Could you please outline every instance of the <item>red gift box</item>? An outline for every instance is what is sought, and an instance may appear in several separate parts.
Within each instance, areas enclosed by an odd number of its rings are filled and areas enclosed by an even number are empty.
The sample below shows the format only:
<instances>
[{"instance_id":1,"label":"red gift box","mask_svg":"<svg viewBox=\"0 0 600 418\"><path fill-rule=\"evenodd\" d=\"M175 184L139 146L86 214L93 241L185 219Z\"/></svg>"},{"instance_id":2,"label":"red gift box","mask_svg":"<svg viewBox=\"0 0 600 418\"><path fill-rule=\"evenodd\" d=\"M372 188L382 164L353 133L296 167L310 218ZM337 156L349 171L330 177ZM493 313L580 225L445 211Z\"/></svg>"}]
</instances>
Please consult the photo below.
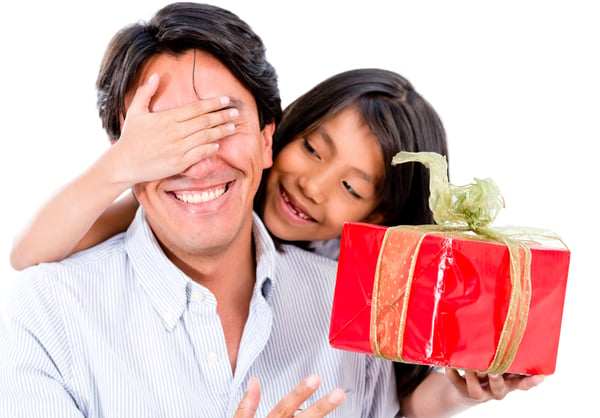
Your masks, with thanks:
<instances>
[{"instance_id":1,"label":"red gift box","mask_svg":"<svg viewBox=\"0 0 600 418\"><path fill-rule=\"evenodd\" d=\"M391 263L390 258L379 261L387 227L350 222L344 224L329 335L330 344L339 349L374 354L380 343L378 334L384 334L385 349L400 350L399 354L375 354L396 361L483 371L550 375L555 369L570 256L569 249L527 243L531 258L527 266L527 286L523 287L526 301L515 308L514 288L511 276L511 256L506 244L454 234L420 232L418 250ZM395 301L382 302L377 295L383 288L394 287L397 278L403 291L394 295ZM414 231L400 231L396 241L384 244L402 247L405 239L414 241ZM378 312L391 312L396 322L372 318L373 304L380 304ZM490 368L499 355L509 361L499 370ZM510 344L499 349L501 338L506 332ZM402 282L409 271L411 276L408 283ZM387 279L376 275L389 275Z\"/></svg>"}]
</instances>

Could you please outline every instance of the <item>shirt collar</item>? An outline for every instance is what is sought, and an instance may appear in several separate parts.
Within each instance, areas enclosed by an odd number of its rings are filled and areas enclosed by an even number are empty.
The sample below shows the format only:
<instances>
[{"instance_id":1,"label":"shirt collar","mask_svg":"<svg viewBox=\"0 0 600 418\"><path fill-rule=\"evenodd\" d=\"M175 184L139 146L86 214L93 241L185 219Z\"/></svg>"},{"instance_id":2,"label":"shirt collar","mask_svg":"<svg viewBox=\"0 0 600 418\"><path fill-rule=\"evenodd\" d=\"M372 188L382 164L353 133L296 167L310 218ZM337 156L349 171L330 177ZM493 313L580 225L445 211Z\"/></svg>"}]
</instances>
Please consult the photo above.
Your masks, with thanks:
<instances>
[{"instance_id":1,"label":"shirt collar","mask_svg":"<svg viewBox=\"0 0 600 418\"><path fill-rule=\"evenodd\" d=\"M163 320L166 328L170 330L174 328L184 311L187 300L186 288L190 279L167 258L157 241L146 220L143 210L140 206L135 217L126 234L125 245L133 268L141 286L149 298L155 310Z\"/></svg>"},{"instance_id":2,"label":"shirt collar","mask_svg":"<svg viewBox=\"0 0 600 418\"><path fill-rule=\"evenodd\" d=\"M192 281L189 277L176 267L166 256L157 241L145 218L143 208L140 207L126 234L125 245L133 268L141 286L146 293L155 310L162 319L166 328L171 330L176 326L186 307L189 294L188 289ZM256 281L254 291L254 297L263 297L268 301L274 281L276 250L272 239L257 214L253 212L253 234L256 256Z\"/></svg>"},{"instance_id":3,"label":"shirt collar","mask_svg":"<svg viewBox=\"0 0 600 418\"><path fill-rule=\"evenodd\" d=\"M253 237L255 246L256 260L256 276L255 295L259 290L262 295L268 302L272 288L275 284L275 271L277 252L273 241L271 237L259 216L253 212Z\"/></svg>"}]
</instances>

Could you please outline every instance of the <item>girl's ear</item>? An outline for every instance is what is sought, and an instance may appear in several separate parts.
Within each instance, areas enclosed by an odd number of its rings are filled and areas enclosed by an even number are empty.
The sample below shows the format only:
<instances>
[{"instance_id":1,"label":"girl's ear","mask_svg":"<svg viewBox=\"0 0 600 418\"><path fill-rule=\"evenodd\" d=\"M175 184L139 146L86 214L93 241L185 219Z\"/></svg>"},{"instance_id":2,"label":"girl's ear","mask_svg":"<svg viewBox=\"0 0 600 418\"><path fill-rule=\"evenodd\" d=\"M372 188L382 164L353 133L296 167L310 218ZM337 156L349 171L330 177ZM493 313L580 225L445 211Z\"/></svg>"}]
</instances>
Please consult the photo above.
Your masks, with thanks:
<instances>
[{"instance_id":1,"label":"girl's ear","mask_svg":"<svg viewBox=\"0 0 600 418\"><path fill-rule=\"evenodd\" d=\"M385 220L383 215L379 212L373 212L365 218L364 222L374 224L380 224Z\"/></svg>"}]
</instances>

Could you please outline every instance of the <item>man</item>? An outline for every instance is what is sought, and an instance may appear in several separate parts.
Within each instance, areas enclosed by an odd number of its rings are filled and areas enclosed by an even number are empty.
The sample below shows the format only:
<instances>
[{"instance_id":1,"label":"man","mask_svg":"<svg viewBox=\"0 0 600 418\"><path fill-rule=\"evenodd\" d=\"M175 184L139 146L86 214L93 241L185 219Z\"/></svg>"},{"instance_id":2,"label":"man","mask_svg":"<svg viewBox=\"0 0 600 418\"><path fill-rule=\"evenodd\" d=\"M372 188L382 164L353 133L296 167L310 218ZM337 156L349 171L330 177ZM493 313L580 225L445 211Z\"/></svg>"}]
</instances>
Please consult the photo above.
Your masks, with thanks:
<instances>
[{"instance_id":1,"label":"man","mask_svg":"<svg viewBox=\"0 0 600 418\"><path fill-rule=\"evenodd\" d=\"M222 124L229 133L218 141L218 150L177 175L132 186L141 207L127 232L61 262L28 269L6 314L6 323L0 331L0 415L170 417L267 416L291 416L297 408L305 410L297 416L381 417L394 416L398 410L391 364L373 357L331 349L327 339L335 263L290 246L278 253L260 220L252 214L252 203L263 169L271 165L272 134L281 112L275 72L266 60L261 40L237 16L214 6L191 3L175 3L160 10L151 21L126 27L114 37L104 57L98 80L99 113L110 138L117 141L126 112L136 98L134 91L159 77L160 83L149 104L150 111L161 111L200 100L198 107L222 97L236 114L235 125ZM203 120L220 117L216 110ZM261 384L259 405L257 381L255 375ZM218 119L208 125L220 126Z\"/></svg>"}]
</instances>

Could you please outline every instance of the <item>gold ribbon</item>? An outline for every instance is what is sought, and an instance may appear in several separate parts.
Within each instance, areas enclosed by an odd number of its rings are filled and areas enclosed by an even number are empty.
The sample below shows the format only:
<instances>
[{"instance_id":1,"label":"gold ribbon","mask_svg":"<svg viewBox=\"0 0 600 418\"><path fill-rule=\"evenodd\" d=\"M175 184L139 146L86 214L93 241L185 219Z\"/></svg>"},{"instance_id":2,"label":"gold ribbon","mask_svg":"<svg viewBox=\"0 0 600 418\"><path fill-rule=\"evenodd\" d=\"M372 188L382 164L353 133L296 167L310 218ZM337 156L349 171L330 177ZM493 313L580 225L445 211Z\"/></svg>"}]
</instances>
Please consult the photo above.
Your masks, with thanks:
<instances>
[{"instance_id":1,"label":"gold ribbon","mask_svg":"<svg viewBox=\"0 0 600 418\"><path fill-rule=\"evenodd\" d=\"M510 262L511 295L504 324L499 338L494 356L486 372L499 374L506 371L514 359L526 326L531 295L531 280L530 275L531 253L527 244L558 240L565 247L561 239L550 231L528 228L491 228L486 226L493 221L505 203L492 179L475 179L476 183L465 186L454 186L447 181L447 162L441 154L425 152L418 153L400 152L393 158L392 165L411 161L424 163L430 170L430 192L429 203L437 225L405 226L390 227L386 230L377 264L372 298L370 339L373 352L377 356L393 360L402 361L403 338L414 270L423 238L430 234L456 237L463 239L475 239L502 243L508 247Z\"/></svg>"}]
</instances>

